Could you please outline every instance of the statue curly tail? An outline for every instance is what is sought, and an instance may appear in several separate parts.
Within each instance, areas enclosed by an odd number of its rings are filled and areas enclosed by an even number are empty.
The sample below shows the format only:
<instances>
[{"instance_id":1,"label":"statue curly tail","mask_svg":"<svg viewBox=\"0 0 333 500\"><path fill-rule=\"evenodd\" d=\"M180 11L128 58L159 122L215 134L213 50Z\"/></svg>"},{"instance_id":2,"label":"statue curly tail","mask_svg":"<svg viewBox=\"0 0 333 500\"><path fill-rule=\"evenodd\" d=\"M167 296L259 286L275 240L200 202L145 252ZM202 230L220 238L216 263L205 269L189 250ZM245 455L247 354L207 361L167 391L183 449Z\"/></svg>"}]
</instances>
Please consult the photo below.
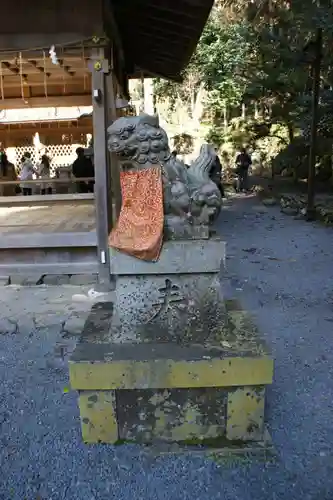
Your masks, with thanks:
<instances>
[{"instance_id":1,"label":"statue curly tail","mask_svg":"<svg viewBox=\"0 0 333 500\"><path fill-rule=\"evenodd\" d=\"M209 144L203 144L200 149L200 153L197 159L191 163L187 171L192 180L198 183L206 183L210 181L210 171L213 164L217 156L215 150L213 146Z\"/></svg>"}]
</instances>

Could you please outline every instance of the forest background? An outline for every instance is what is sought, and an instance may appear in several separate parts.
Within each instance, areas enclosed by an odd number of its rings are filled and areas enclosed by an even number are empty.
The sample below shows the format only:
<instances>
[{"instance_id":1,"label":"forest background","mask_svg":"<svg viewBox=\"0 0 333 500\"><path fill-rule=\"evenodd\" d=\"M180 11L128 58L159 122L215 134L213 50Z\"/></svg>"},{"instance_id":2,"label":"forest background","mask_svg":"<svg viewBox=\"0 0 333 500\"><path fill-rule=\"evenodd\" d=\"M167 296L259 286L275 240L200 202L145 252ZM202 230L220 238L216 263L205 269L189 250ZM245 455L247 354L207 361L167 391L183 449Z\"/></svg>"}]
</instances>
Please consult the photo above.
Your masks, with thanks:
<instances>
[{"instance_id":1,"label":"forest background","mask_svg":"<svg viewBox=\"0 0 333 500\"><path fill-rule=\"evenodd\" d=\"M316 177L323 181L332 180L333 119L333 8L330 1L275 0L216 0L211 14L194 55L184 73L182 83L175 83L160 79L153 79L151 92L155 111L159 113L163 125L172 139L172 146L187 162L196 155L202 142L208 141L218 146L225 167L232 166L237 150L246 145L252 152L257 167L262 174L292 176L295 181L307 177L310 141L313 76L313 58L315 27L321 27L323 35L323 52L320 83L318 137L316 164ZM144 86L138 82L132 90L133 100L142 98Z\"/></svg>"}]
</instances>

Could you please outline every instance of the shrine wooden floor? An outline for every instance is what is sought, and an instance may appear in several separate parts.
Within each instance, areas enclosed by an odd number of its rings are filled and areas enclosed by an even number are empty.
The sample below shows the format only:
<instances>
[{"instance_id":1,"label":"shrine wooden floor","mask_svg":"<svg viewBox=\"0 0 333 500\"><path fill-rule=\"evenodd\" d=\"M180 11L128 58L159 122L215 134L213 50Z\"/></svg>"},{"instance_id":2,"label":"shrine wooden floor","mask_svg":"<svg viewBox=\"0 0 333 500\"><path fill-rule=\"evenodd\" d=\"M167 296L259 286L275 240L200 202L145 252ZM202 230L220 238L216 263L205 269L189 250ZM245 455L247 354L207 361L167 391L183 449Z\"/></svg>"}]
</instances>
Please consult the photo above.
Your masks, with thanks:
<instances>
[{"instance_id":1,"label":"shrine wooden floor","mask_svg":"<svg viewBox=\"0 0 333 500\"><path fill-rule=\"evenodd\" d=\"M43 233L89 232L95 231L95 209L93 201L91 204L66 204L64 205L46 204L42 206L22 206L6 207L0 206L0 235L18 234Z\"/></svg>"}]
</instances>

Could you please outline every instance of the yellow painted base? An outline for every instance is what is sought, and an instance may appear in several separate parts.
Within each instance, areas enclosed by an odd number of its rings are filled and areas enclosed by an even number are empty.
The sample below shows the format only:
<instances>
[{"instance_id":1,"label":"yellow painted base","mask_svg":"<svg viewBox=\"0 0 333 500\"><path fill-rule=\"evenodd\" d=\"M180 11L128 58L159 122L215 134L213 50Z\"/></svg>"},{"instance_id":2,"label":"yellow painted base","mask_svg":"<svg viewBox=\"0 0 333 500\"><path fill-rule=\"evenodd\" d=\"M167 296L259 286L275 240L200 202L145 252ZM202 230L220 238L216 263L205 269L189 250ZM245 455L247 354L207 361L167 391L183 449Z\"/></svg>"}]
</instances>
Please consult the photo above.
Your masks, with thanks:
<instances>
[{"instance_id":1,"label":"yellow painted base","mask_svg":"<svg viewBox=\"0 0 333 500\"><path fill-rule=\"evenodd\" d=\"M118 439L118 429L116 413L115 395L114 391L85 391L80 393L79 398L79 403L81 423L82 435L83 441L87 443L115 443Z\"/></svg>"},{"instance_id":2,"label":"yellow painted base","mask_svg":"<svg viewBox=\"0 0 333 500\"><path fill-rule=\"evenodd\" d=\"M227 411L227 416L226 437L230 440L240 440L245 441L262 439L263 434L264 422L265 394L265 389L262 387L242 387L230 392L228 396Z\"/></svg>"},{"instance_id":3,"label":"yellow painted base","mask_svg":"<svg viewBox=\"0 0 333 500\"><path fill-rule=\"evenodd\" d=\"M160 441L167 443L180 442L195 443L215 441L227 447L233 443L260 443L264 438L265 387L273 382L273 360L250 323L248 315L232 303L228 305L230 338L217 345L182 345L167 342L161 343L143 342L136 344L79 343L69 363L71 388L79 391L79 401L83 440L88 443L114 443L126 441L149 443Z\"/></svg>"},{"instance_id":4,"label":"yellow painted base","mask_svg":"<svg viewBox=\"0 0 333 500\"><path fill-rule=\"evenodd\" d=\"M207 356L208 359L192 360L175 360L168 358L163 359L141 360L131 359L103 361L95 360L76 362L70 362L70 380L72 388L78 390L114 390L154 388L185 388L218 387L249 385L264 385L272 383L273 371L273 361L269 356L247 357L229 357L212 359Z\"/></svg>"},{"instance_id":5,"label":"yellow painted base","mask_svg":"<svg viewBox=\"0 0 333 500\"><path fill-rule=\"evenodd\" d=\"M79 402L83 440L87 443L115 443L122 441L145 443L161 442L170 443L176 442L189 443L210 442L220 446L235 442L261 442L264 435L264 417L265 391L264 387L247 386L236 388L203 389L195 390L118 391L118 397L115 391L79 391Z\"/></svg>"}]
</instances>

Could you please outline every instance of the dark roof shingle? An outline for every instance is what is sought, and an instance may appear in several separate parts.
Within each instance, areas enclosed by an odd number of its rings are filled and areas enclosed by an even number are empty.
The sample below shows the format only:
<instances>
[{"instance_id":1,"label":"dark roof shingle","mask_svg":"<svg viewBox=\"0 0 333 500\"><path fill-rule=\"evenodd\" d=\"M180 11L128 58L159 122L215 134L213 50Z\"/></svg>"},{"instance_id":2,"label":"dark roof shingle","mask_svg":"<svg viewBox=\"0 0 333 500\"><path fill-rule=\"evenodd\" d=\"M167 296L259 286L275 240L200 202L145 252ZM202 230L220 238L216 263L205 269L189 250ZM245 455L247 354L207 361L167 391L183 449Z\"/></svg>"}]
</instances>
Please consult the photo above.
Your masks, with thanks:
<instances>
[{"instance_id":1,"label":"dark roof shingle","mask_svg":"<svg viewBox=\"0 0 333 500\"><path fill-rule=\"evenodd\" d=\"M199 39L212 7L215 0L112 0L112 7L119 32L122 39L126 60L136 68L152 74L174 80L179 80L181 72L189 61Z\"/></svg>"}]
</instances>

